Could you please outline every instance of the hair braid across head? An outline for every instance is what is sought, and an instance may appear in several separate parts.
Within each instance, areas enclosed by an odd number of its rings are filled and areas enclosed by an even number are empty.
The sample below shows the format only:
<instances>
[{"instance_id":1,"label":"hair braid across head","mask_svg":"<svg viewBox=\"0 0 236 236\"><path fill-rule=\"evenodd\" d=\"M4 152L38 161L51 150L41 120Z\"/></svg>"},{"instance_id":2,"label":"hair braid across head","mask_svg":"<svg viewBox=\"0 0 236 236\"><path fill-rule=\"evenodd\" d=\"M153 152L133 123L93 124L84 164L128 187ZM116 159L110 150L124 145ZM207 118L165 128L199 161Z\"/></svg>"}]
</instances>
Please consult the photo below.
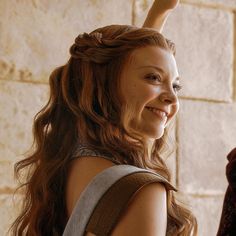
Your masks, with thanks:
<instances>
[{"instance_id":1,"label":"hair braid across head","mask_svg":"<svg viewBox=\"0 0 236 236\"><path fill-rule=\"evenodd\" d=\"M101 63L105 63L106 61L100 59L96 57L97 53L94 53L106 47L103 41L102 37L102 33L96 32L95 32L88 34L89 33L84 33L77 36L73 45L71 46L70 51L72 58L76 59L80 59L84 61L91 61L99 64Z\"/></svg>"},{"instance_id":2,"label":"hair braid across head","mask_svg":"<svg viewBox=\"0 0 236 236\"><path fill-rule=\"evenodd\" d=\"M90 33L85 33L78 35L70 49L70 53L72 58L82 60L82 61L93 62L97 64L102 64L109 63L110 60L115 59L120 56L124 55L136 48L144 47L148 45L158 46L168 50L175 54L175 47L173 43L167 39L157 32L149 29L145 29L141 30L135 27L131 27L130 31L125 31L119 34L115 35L110 34L108 30L98 29Z\"/></svg>"}]
</instances>

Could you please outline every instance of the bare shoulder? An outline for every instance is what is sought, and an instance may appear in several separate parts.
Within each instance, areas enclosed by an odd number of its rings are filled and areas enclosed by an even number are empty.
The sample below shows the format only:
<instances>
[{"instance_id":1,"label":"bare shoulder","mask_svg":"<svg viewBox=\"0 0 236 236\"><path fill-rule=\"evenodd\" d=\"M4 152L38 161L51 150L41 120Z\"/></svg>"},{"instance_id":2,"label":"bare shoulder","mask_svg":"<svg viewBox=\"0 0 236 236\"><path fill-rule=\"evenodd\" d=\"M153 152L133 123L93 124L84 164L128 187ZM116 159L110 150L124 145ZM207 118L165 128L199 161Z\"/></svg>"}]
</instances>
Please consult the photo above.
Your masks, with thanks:
<instances>
[{"instance_id":1,"label":"bare shoulder","mask_svg":"<svg viewBox=\"0 0 236 236\"><path fill-rule=\"evenodd\" d=\"M113 162L100 157L81 157L77 159L76 159L72 162L68 173L66 187L66 197L67 209L68 215L70 215L79 197L82 192L92 179L94 177L102 171L109 167L115 165Z\"/></svg>"},{"instance_id":2,"label":"bare shoulder","mask_svg":"<svg viewBox=\"0 0 236 236\"><path fill-rule=\"evenodd\" d=\"M112 236L118 236L122 235L124 236L133 235L140 236L144 235L149 236L162 236L166 235L167 219L167 210L166 189L162 183L153 183L145 186L138 191L133 197L130 202L130 203L113 231Z\"/></svg>"}]
</instances>

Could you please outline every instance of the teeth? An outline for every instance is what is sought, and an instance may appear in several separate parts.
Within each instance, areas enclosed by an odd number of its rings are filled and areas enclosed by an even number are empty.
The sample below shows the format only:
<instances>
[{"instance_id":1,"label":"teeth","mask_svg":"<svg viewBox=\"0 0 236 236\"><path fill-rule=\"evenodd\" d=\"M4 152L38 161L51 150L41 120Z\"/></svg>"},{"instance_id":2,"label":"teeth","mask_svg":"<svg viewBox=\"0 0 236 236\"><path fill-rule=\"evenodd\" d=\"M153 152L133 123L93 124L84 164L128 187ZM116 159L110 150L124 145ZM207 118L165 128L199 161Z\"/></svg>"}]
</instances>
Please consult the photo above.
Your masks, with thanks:
<instances>
[{"instance_id":1,"label":"teeth","mask_svg":"<svg viewBox=\"0 0 236 236\"><path fill-rule=\"evenodd\" d=\"M151 107L147 107L148 109L158 115L159 115L164 118L166 117L166 113L157 109Z\"/></svg>"}]
</instances>

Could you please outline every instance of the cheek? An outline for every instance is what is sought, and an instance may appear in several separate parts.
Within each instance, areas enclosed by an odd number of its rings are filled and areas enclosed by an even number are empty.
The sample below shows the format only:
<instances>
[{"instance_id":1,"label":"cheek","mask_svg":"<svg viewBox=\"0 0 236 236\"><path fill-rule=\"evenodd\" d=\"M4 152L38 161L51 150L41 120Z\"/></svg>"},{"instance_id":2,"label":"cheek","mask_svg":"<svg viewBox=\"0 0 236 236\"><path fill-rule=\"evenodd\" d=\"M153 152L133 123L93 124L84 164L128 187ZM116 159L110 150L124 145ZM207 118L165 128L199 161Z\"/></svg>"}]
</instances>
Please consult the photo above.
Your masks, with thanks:
<instances>
[{"instance_id":1,"label":"cheek","mask_svg":"<svg viewBox=\"0 0 236 236\"><path fill-rule=\"evenodd\" d=\"M148 86L144 86L146 85L142 83L138 84L135 84L128 89L127 94L128 97L133 99L134 100L138 101L138 103L144 103L155 98L158 95L156 94L160 91L157 91Z\"/></svg>"},{"instance_id":2,"label":"cheek","mask_svg":"<svg viewBox=\"0 0 236 236\"><path fill-rule=\"evenodd\" d=\"M130 106L134 106L135 104L139 103L140 97L139 89L138 88L137 84L133 83L134 84L126 84L126 86L124 86L122 90L123 94L123 98L125 103Z\"/></svg>"},{"instance_id":3,"label":"cheek","mask_svg":"<svg viewBox=\"0 0 236 236\"><path fill-rule=\"evenodd\" d=\"M135 109L137 113L138 112L142 111L145 106L151 101L152 101L153 97L151 92L149 90L145 90L145 88L141 87L143 88L133 90L128 94L129 100L126 102Z\"/></svg>"},{"instance_id":4,"label":"cheek","mask_svg":"<svg viewBox=\"0 0 236 236\"><path fill-rule=\"evenodd\" d=\"M144 106L146 106L147 103L156 98L158 91L151 86L149 86L146 84L140 81L136 82L132 80L126 80L126 83L122 83L121 86L122 95L123 103L130 107L138 112L137 110L142 110Z\"/></svg>"}]
</instances>

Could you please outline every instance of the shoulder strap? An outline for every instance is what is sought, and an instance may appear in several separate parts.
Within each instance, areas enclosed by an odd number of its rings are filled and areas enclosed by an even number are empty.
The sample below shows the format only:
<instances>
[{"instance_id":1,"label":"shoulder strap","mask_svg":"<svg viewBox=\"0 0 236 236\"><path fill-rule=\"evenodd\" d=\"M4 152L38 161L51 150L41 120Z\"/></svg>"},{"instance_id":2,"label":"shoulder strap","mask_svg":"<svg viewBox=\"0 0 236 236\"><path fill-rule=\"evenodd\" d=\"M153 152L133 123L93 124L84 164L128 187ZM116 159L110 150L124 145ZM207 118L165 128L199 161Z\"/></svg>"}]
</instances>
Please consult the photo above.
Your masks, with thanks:
<instances>
[{"instance_id":1,"label":"shoulder strap","mask_svg":"<svg viewBox=\"0 0 236 236\"><path fill-rule=\"evenodd\" d=\"M136 173L133 173L126 176L117 181L114 185L112 185L109 189L102 197L99 201L93 212L91 216L88 224L85 230L91 232L97 236L109 236L122 215L122 214L127 207L132 198L135 194L137 192L143 187L148 184L156 182L160 182L164 183L167 189L170 190L170 187L168 183L164 181L154 174L149 172L140 172Z\"/></svg>"},{"instance_id":2,"label":"shoulder strap","mask_svg":"<svg viewBox=\"0 0 236 236\"><path fill-rule=\"evenodd\" d=\"M84 236L85 229L95 231L101 231L96 226L94 229L94 226L103 224L104 220L109 217L109 213L106 214L104 218L101 223L99 219L101 216L101 209L103 208L105 201L107 204L107 199L113 198L114 194L112 190L108 191L115 182L114 189L120 189L119 185L123 187L121 183L126 182L128 179L122 181L123 177L127 177L131 174L136 173L149 173L148 181L151 182L152 180L151 176L155 176L155 181L164 182L168 190L176 190L164 177L148 170L129 165L117 165L108 168L96 175L88 185L82 193L72 213L64 231L63 236ZM126 196L124 196L125 201L124 201L123 205L127 204L127 202L130 197L135 192L135 188L132 188ZM116 219L122 212L116 211L114 215ZM110 231L113 227L109 228L105 227L106 231ZM110 204L114 211L114 206L118 204ZM142 181L136 186L141 187ZM103 233L99 235L106 236ZM122 192L127 192L127 189L124 191ZM99 202L102 197L103 200ZM102 212L107 212L107 210ZM87 224L89 226L86 228Z\"/></svg>"}]
</instances>

